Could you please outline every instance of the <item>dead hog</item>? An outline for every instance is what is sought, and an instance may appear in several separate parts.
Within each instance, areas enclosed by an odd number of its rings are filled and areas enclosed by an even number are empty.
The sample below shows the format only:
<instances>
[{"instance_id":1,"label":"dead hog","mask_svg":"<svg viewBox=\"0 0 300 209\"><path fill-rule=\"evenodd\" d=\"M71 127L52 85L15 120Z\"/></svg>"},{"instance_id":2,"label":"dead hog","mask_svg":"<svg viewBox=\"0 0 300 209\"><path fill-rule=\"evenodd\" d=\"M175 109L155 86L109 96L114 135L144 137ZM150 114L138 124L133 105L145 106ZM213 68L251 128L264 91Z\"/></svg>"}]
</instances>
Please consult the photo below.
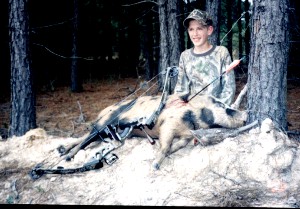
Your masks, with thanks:
<instances>
[{"instance_id":1,"label":"dead hog","mask_svg":"<svg viewBox=\"0 0 300 209\"><path fill-rule=\"evenodd\" d=\"M153 138L159 138L160 147L155 157L155 161L153 163L154 169L159 169L165 157L178 150L184 147L194 138L190 131L202 128L214 128L218 127L231 128L237 128L243 126L247 118L246 112L233 109L211 96L203 95L198 95L188 102L184 102L178 95L174 94L168 96L165 106L158 117L154 126L150 129L145 125L145 131ZM99 129L109 124L116 126L121 130L131 125L136 121L140 121L150 116L156 109L160 105L161 96L144 96L134 100L126 100L114 105L108 107L101 111L97 118L96 128ZM71 158L81 149L85 148L87 145L85 139L95 135L95 131L90 131L92 132L80 138L74 143L63 149L64 150L62 154L68 154L67 159ZM138 128L134 128L127 137L128 138L135 136L142 137L146 137L146 134ZM172 142L177 138L176 142Z\"/></svg>"}]
</instances>

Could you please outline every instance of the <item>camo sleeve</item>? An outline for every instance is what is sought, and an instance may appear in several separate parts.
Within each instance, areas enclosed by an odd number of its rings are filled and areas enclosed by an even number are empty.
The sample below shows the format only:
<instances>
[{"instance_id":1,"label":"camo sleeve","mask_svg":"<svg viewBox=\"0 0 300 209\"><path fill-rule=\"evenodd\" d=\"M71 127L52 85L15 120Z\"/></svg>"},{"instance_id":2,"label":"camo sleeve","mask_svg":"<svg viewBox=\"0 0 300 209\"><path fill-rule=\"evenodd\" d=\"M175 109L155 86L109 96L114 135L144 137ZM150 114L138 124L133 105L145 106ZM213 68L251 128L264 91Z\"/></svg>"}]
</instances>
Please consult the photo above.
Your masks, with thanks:
<instances>
[{"instance_id":1,"label":"camo sleeve","mask_svg":"<svg viewBox=\"0 0 300 209\"><path fill-rule=\"evenodd\" d=\"M177 82L174 91L174 93L179 94L189 94L190 92L189 86L189 82L184 65L183 53L182 52L180 57L179 64L179 69Z\"/></svg>"}]
</instances>

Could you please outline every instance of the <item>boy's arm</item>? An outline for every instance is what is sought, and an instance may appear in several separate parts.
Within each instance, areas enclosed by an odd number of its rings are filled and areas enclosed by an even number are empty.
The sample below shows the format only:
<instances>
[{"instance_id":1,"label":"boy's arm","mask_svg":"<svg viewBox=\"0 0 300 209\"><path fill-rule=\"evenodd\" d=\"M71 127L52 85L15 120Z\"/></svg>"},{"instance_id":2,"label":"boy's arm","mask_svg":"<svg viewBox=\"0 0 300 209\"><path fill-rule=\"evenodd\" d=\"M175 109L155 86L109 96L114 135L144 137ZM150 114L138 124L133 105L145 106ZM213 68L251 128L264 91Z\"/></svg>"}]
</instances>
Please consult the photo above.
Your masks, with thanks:
<instances>
[{"instance_id":1,"label":"boy's arm","mask_svg":"<svg viewBox=\"0 0 300 209\"><path fill-rule=\"evenodd\" d=\"M175 94L189 94L189 83L184 66L183 60L181 55L179 63L178 76L176 85L174 91Z\"/></svg>"}]
</instances>

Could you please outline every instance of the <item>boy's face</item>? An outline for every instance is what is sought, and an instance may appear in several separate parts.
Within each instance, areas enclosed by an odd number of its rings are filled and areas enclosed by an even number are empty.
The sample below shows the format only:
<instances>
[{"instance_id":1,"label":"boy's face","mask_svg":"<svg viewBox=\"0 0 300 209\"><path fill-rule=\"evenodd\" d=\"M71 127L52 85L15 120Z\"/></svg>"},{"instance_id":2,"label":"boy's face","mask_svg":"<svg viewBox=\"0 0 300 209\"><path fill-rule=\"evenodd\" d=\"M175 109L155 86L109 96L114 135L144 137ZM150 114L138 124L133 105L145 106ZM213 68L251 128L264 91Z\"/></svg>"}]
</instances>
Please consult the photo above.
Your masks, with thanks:
<instances>
[{"instance_id":1,"label":"boy's face","mask_svg":"<svg viewBox=\"0 0 300 209\"><path fill-rule=\"evenodd\" d=\"M192 20L189 22L188 33L190 38L195 47L200 47L206 45L208 42L208 37L212 34L213 30L213 27L211 26L204 26L201 24L196 20Z\"/></svg>"}]
</instances>

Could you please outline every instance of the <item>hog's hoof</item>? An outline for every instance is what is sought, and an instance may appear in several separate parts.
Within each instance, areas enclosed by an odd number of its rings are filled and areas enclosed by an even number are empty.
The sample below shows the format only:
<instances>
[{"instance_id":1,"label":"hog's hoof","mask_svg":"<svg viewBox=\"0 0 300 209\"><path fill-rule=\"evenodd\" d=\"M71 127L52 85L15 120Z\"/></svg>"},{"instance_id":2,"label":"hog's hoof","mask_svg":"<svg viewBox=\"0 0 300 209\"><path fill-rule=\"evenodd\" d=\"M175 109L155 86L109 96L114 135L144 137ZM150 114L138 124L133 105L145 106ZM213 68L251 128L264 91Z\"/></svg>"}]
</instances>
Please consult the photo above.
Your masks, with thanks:
<instances>
[{"instance_id":1,"label":"hog's hoof","mask_svg":"<svg viewBox=\"0 0 300 209\"><path fill-rule=\"evenodd\" d=\"M70 156L66 156L65 160L67 161L71 161L72 158Z\"/></svg>"},{"instance_id":2,"label":"hog's hoof","mask_svg":"<svg viewBox=\"0 0 300 209\"><path fill-rule=\"evenodd\" d=\"M65 147L62 145L61 145L57 148L57 152L58 151L60 155L64 155L66 151Z\"/></svg>"},{"instance_id":3,"label":"hog's hoof","mask_svg":"<svg viewBox=\"0 0 300 209\"><path fill-rule=\"evenodd\" d=\"M159 163L155 162L153 164L153 169L155 170L159 170L160 167Z\"/></svg>"}]
</instances>

